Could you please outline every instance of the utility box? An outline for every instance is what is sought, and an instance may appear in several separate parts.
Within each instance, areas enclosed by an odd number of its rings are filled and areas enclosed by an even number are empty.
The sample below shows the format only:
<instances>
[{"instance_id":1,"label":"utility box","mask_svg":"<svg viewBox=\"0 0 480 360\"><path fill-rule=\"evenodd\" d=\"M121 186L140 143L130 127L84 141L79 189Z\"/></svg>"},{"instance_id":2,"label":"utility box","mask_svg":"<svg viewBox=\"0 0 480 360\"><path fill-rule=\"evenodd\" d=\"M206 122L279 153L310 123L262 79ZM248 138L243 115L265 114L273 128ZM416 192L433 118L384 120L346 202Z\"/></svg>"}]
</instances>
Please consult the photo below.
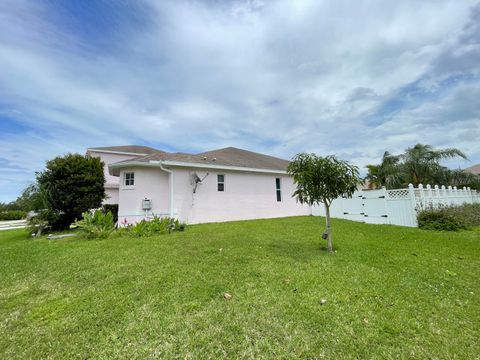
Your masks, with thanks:
<instances>
[{"instance_id":1,"label":"utility box","mask_svg":"<svg viewBox=\"0 0 480 360\"><path fill-rule=\"evenodd\" d=\"M151 203L152 203L151 199L146 199L146 198L142 200L142 209L145 210L151 210Z\"/></svg>"}]
</instances>

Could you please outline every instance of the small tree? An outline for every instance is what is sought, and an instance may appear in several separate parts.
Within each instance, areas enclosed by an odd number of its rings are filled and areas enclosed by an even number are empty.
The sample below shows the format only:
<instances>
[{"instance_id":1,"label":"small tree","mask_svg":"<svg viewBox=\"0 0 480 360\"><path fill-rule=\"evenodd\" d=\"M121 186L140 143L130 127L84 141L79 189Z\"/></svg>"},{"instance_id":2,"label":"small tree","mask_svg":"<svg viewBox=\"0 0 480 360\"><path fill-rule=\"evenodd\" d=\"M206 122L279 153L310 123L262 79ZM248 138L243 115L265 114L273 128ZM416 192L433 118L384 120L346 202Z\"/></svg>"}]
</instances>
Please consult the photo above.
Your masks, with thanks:
<instances>
[{"instance_id":1,"label":"small tree","mask_svg":"<svg viewBox=\"0 0 480 360\"><path fill-rule=\"evenodd\" d=\"M40 210L44 208L44 200L38 188L37 184L31 184L25 188L20 196L15 200L15 204L16 204L23 210L27 212L32 210L36 211Z\"/></svg>"},{"instance_id":2,"label":"small tree","mask_svg":"<svg viewBox=\"0 0 480 360\"><path fill-rule=\"evenodd\" d=\"M46 169L42 172L37 174L37 181L39 190L45 203L45 206L48 212L47 218L48 222L52 229L58 230L65 229L77 219L81 219L82 213L90 209L99 208L106 195L104 188L105 177L103 170L103 164L99 158L74 154L68 154L62 157L57 157L52 160L46 162Z\"/></svg>"},{"instance_id":3,"label":"small tree","mask_svg":"<svg viewBox=\"0 0 480 360\"><path fill-rule=\"evenodd\" d=\"M289 165L287 170L288 174L292 176L297 188L293 195L297 197L298 201L305 203L311 206L323 203L325 207L326 215L327 237L327 244L328 252L333 252L333 246L331 232L330 207L333 200L341 196L351 197L356 190L358 185L361 181L359 174L358 167L352 165L345 161L338 159L334 156L321 157L314 154L300 153L295 156L293 160Z\"/></svg>"}]
</instances>

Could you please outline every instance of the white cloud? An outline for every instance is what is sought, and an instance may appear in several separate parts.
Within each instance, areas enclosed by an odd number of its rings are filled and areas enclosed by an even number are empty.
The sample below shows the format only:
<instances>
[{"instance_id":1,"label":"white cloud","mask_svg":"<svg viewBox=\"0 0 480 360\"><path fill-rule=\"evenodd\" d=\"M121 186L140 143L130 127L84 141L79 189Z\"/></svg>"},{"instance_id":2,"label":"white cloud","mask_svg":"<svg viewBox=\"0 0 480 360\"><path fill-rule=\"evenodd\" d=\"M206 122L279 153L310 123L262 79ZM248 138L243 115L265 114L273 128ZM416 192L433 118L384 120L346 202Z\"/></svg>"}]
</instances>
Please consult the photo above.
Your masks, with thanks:
<instances>
[{"instance_id":1,"label":"white cloud","mask_svg":"<svg viewBox=\"0 0 480 360\"><path fill-rule=\"evenodd\" d=\"M70 151L83 151L89 146L142 142L182 151L200 151L228 145L243 147L288 158L300 151L313 151L325 154L335 153L362 165L377 161L384 150L399 151L419 141L441 146L457 146L468 152L472 159L480 161L480 153L471 134L478 130L478 112L471 105L474 100L464 94L478 92L480 81L470 78L478 73L478 30L473 24L478 10L472 10L473 1L406 1L398 2L368 1L235 1L231 2L151 1L143 5L149 8L143 27L123 29L117 22L111 48L104 48L59 20L53 4L21 0L3 2L0 9L0 119L13 119L27 130L9 130L0 135L0 160L26 168L23 172L4 175L0 200L15 198L14 185L33 178L33 171L41 169L46 158ZM432 92L432 96L404 93L413 82L419 82L417 91ZM451 84L442 84L453 74L470 75ZM393 101L406 101L401 105L389 105ZM108 16L114 18L118 15L113 10ZM108 36L100 32L92 36Z\"/></svg>"}]
</instances>

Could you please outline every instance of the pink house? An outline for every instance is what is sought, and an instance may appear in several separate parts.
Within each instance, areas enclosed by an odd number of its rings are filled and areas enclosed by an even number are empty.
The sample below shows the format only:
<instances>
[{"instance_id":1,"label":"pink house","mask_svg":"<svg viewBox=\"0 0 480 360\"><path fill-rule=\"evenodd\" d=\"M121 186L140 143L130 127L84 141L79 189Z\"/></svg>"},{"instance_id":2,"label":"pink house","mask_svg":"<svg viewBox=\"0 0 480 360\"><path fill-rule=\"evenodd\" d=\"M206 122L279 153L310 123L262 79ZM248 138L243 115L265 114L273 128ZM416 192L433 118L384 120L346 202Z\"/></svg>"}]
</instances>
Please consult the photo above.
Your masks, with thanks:
<instances>
[{"instance_id":1,"label":"pink house","mask_svg":"<svg viewBox=\"0 0 480 360\"><path fill-rule=\"evenodd\" d=\"M210 151L198 154L170 153L147 147L130 145L124 146L89 148L87 154L100 157L105 164L107 203L119 204L119 222L126 221L132 223L155 216L170 216L191 224L198 223L305 215L311 215L310 207L298 203L292 197L295 187L292 178L285 172L289 161L274 157L232 147Z\"/></svg>"}]
</instances>

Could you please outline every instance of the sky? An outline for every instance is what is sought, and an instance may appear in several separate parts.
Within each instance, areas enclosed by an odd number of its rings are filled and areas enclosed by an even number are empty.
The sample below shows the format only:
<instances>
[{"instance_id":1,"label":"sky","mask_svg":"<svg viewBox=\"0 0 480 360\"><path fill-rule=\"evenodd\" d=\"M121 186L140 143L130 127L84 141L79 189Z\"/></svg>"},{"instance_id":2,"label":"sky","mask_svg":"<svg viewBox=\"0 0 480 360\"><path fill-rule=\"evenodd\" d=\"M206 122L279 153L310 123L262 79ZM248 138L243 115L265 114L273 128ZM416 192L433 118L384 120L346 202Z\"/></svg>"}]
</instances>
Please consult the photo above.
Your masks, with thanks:
<instances>
[{"instance_id":1,"label":"sky","mask_svg":"<svg viewBox=\"0 0 480 360\"><path fill-rule=\"evenodd\" d=\"M464 168L480 162L480 2L464 0L404 0L400 1L302 0L238 1L216 0L102 0L1 0L0 5L0 201L13 201L52 157L71 152L84 153L88 147L132 144L152 146L167 151L197 152L232 146L290 159L298 152L314 152L321 155L334 154L359 166L364 173L366 164L379 162L384 151L398 153L417 143L427 143L439 148L458 147L466 153L470 161L450 160L447 166Z\"/></svg>"}]
</instances>

